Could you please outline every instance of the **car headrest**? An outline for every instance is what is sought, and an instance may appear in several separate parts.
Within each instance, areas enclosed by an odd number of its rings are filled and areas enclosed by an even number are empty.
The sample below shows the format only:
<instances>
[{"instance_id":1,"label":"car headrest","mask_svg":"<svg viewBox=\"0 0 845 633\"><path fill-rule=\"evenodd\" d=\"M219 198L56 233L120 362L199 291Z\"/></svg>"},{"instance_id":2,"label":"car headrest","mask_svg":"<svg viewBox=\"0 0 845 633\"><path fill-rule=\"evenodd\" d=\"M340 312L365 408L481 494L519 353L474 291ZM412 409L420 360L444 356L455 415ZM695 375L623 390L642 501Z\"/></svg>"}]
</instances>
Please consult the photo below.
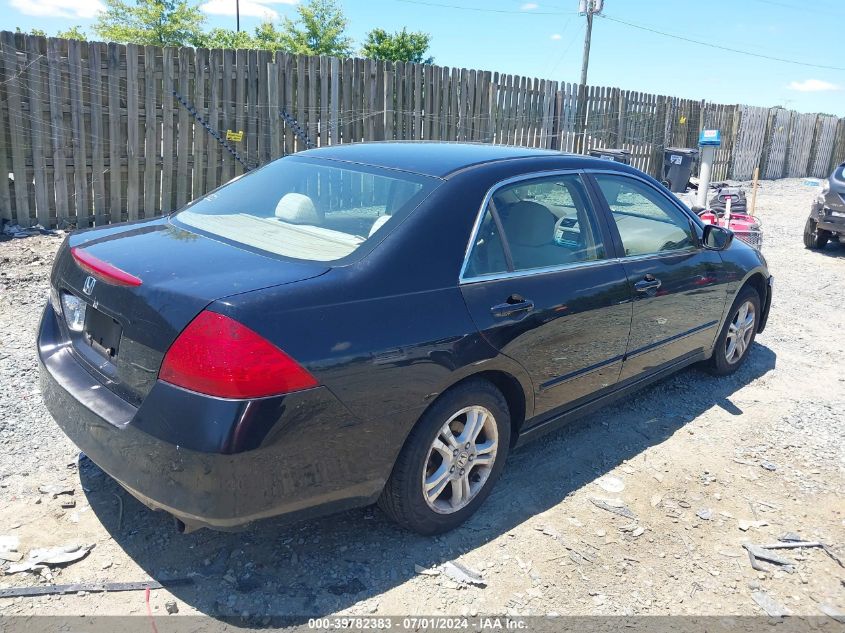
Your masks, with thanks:
<instances>
[{"instance_id":1,"label":"car headrest","mask_svg":"<svg viewBox=\"0 0 845 633\"><path fill-rule=\"evenodd\" d=\"M308 196L298 193L288 193L283 196L277 204L275 211L275 216L279 219L292 224L298 224L319 225L321 222L321 218L313 202Z\"/></svg>"},{"instance_id":2,"label":"car headrest","mask_svg":"<svg viewBox=\"0 0 845 633\"><path fill-rule=\"evenodd\" d=\"M506 216L503 220L504 228L508 241L521 246L537 246L549 244L553 242L556 219L553 213L546 207L538 203L530 201L521 201L508 208Z\"/></svg>"},{"instance_id":3,"label":"car headrest","mask_svg":"<svg viewBox=\"0 0 845 633\"><path fill-rule=\"evenodd\" d=\"M368 237L370 237L378 231L392 216L388 215L382 215L377 218L369 230Z\"/></svg>"}]
</instances>

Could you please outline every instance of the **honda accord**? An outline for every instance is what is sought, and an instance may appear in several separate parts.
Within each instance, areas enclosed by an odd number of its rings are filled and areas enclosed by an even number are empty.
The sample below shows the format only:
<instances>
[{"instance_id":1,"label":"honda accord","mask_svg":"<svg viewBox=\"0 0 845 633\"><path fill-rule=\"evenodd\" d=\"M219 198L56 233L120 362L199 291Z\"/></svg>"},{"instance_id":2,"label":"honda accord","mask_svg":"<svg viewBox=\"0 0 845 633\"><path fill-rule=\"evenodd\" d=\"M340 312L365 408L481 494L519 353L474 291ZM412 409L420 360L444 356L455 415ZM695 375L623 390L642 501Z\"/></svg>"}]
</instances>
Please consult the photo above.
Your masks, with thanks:
<instances>
[{"instance_id":1,"label":"honda accord","mask_svg":"<svg viewBox=\"0 0 845 633\"><path fill-rule=\"evenodd\" d=\"M730 374L742 364L767 320L773 283L762 255L717 226L706 225L658 182L640 171L618 163L549 151L488 145L435 143L372 143L321 148L284 157L223 186L169 216L72 232L58 252L37 342L44 400L62 430L98 465L147 506L172 513L184 528L231 529L274 514L307 517L377 502L400 525L427 535L452 529L472 515L490 493L513 447L695 362L717 375Z\"/></svg>"}]
</instances>

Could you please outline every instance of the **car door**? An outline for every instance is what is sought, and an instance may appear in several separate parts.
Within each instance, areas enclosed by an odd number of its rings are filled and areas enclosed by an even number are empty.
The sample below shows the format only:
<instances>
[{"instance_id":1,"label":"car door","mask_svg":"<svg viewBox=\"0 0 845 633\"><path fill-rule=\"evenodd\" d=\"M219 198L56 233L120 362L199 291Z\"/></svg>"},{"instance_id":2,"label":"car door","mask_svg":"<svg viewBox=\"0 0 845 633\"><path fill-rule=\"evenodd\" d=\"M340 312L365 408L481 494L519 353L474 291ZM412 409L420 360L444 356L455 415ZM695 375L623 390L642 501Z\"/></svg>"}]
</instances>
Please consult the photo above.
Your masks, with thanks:
<instances>
[{"instance_id":1,"label":"car door","mask_svg":"<svg viewBox=\"0 0 845 633\"><path fill-rule=\"evenodd\" d=\"M522 364L534 382L536 415L568 407L617 382L627 344L632 313L631 297L624 268L615 258L607 226L594 211L594 202L581 175L572 171L520 177L501 183L486 196L461 275L461 291L478 329L499 350Z\"/></svg>"},{"instance_id":2,"label":"car door","mask_svg":"<svg viewBox=\"0 0 845 633\"><path fill-rule=\"evenodd\" d=\"M684 357L698 354L712 346L725 308L726 294L726 280L720 255L701 246L696 226L687 212L655 185L632 174L612 173L592 173L592 177L603 199L610 223L634 299L632 328L619 381L626 381L667 367Z\"/></svg>"}]
</instances>

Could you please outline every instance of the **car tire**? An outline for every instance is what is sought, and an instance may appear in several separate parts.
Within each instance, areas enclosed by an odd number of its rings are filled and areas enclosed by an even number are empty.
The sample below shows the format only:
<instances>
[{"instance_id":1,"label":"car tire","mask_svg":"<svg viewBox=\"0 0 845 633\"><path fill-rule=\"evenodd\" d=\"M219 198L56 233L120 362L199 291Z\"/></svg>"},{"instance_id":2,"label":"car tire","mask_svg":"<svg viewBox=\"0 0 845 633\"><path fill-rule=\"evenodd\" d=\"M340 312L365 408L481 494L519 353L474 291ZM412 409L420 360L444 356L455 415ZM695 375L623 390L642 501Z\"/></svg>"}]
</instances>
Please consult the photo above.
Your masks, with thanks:
<instances>
[{"instance_id":1,"label":"car tire","mask_svg":"<svg viewBox=\"0 0 845 633\"><path fill-rule=\"evenodd\" d=\"M732 374L743 364L747 357L753 344L759 324L761 313L761 299L757 291L750 286L746 286L739 293L732 305L714 346L713 353L705 368L713 375L722 376Z\"/></svg>"},{"instance_id":2,"label":"car tire","mask_svg":"<svg viewBox=\"0 0 845 633\"><path fill-rule=\"evenodd\" d=\"M821 249L825 247L831 237L828 231L817 229L817 222L812 218L808 218L807 222L806 222L803 236L805 248L810 249Z\"/></svg>"},{"instance_id":3,"label":"car tire","mask_svg":"<svg viewBox=\"0 0 845 633\"><path fill-rule=\"evenodd\" d=\"M444 392L423 414L407 438L378 502L384 512L403 527L424 535L434 535L449 531L463 523L479 508L491 491L502 471L509 451L511 426L509 408L501 392L486 380L473 379ZM479 429L471 447L462 441L459 451L443 432L448 427L454 440L469 440L473 430L465 429L471 415ZM443 476L449 481L444 485Z\"/></svg>"}]
</instances>

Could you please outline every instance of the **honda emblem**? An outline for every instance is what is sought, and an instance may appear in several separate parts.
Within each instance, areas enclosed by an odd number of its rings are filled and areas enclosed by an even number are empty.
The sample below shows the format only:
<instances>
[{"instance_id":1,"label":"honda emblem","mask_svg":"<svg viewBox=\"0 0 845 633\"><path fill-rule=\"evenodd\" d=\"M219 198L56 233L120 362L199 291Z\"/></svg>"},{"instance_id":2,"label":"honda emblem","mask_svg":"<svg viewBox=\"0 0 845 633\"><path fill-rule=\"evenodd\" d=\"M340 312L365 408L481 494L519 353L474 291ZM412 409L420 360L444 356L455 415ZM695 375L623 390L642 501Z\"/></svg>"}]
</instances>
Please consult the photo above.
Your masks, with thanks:
<instances>
[{"instance_id":1,"label":"honda emblem","mask_svg":"<svg viewBox=\"0 0 845 633\"><path fill-rule=\"evenodd\" d=\"M95 278L89 275L85 280L83 287L83 292L87 295L92 295L96 282Z\"/></svg>"}]
</instances>

